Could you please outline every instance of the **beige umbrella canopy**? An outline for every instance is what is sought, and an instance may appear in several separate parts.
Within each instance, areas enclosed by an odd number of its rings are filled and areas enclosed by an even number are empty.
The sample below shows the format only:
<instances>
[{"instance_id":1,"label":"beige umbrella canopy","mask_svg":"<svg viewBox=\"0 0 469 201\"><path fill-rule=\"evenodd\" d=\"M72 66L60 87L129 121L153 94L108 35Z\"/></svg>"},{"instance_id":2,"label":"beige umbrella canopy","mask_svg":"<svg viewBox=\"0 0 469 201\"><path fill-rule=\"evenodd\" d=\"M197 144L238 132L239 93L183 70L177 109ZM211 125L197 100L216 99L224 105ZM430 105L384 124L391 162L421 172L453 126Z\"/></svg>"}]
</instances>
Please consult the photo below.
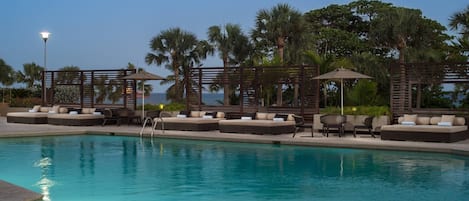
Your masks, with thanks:
<instances>
[{"instance_id":1,"label":"beige umbrella canopy","mask_svg":"<svg viewBox=\"0 0 469 201\"><path fill-rule=\"evenodd\" d=\"M314 77L313 79L325 79L336 80L340 80L341 86L341 113L343 116L343 80L346 79L368 79L372 78L372 77L359 73L346 69L342 68L338 68L330 72Z\"/></svg>"},{"instance_id":2,"label":"beige umbrella canopy","mask_svg":"<svg viewBox=\"0 0 469 201\"><path fill-rule=\"evenodd\" d=\"M122 77L121 79L136 80L141 80L143 81L148 80L165 80L165 78L161 77L161 76L150 73L143 70L139 71L137 69L137 73L132 74L127 76ZM145 116L145 108L144 110L145 104L145 95L143 91L142 100L142 116L140 117L144 118ZM144 89L144 82L142 82L142 89Z\"/></svg>"}]
</instances>

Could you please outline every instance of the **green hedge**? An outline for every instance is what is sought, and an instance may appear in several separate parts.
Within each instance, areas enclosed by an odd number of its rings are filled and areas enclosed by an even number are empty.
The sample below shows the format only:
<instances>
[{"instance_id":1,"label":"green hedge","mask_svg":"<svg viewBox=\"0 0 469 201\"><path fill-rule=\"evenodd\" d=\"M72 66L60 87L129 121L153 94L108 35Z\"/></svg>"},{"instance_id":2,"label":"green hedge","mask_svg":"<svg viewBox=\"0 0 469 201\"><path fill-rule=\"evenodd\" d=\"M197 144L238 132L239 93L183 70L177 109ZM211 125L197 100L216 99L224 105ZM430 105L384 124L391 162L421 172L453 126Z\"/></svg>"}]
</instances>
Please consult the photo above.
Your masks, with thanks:
<instances>
[{"instance_id":1,"label":"green hedge","mask_svg":"<svg viewBox=\"0 0 469 201\"><path fill-rule=\"evenodd\" d=\"M163 105L163 110L166 111L178 111L185 110L185 106L184 104L176 103L171 103L169 104ZM160 108L160 104L145 104L145 109L146 111L151 110L161 110ZM140 104L137 108L137 109L141 110L142 108Z\"/></svg>"},{"instance_id":2,"label":"green hedge","mask_svg":"<svg viewBox=\"0 0 469 201\"><path fill-rule=\"evenodd\" d=\"M348 107L344 107L344 115L360 115L379 116L383 116L383 115L387 116L391 115L389 107L385 106L346 106ZM340 111L341 112L339 107L328 107L321 110L321 113L326 114L340 114Z\"/></svg>"}]
</instances>

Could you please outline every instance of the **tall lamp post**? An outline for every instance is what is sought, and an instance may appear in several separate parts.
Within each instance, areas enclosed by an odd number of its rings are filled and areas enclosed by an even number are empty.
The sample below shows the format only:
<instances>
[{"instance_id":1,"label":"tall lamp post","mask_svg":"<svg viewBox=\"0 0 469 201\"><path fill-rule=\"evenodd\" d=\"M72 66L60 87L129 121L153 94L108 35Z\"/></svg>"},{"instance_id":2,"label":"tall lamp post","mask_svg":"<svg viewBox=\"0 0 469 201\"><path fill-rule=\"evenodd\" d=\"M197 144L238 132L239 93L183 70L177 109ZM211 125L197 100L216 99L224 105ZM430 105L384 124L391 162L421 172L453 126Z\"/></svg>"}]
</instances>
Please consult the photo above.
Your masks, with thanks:
<instances>
[{"instance_id":1,"label":"tall lamp post","mask_svg":"<svg viewBox=\"0 0 469 201\"><path fill-rule=\"evenodd\" d=\"M47 104L47 93L46 80L47 62L47 41L49 37L50 33L46 31L40 33L42 38L44 42L44 68L43 81L44 99L43 97L44 103L46 106Z\"/></svg>"}]
</instances>

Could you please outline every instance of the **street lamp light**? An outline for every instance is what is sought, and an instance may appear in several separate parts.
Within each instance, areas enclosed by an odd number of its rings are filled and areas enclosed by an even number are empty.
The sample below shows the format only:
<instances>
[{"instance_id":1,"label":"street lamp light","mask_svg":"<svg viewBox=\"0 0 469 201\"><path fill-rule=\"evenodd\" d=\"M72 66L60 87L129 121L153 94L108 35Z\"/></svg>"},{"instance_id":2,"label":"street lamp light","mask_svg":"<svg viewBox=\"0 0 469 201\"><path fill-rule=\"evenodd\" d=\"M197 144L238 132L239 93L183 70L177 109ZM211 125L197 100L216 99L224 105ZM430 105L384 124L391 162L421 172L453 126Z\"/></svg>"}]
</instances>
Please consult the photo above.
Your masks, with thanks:
<instances>
[{"instance_id":1,"label":"street lamp light","mask_svg":"<svg viewBox=\"0 0 469 201\"><path fill-rule=\"evenodd\" d=\"M48 38L49 38L50 33L46 31L40 33L42 38L44 42L44 67L43 82L44 98L43 96L44 104L47 105L47 95L46 80L47 62L47 46L46 46Z\"/></svg>"}]
</instances>

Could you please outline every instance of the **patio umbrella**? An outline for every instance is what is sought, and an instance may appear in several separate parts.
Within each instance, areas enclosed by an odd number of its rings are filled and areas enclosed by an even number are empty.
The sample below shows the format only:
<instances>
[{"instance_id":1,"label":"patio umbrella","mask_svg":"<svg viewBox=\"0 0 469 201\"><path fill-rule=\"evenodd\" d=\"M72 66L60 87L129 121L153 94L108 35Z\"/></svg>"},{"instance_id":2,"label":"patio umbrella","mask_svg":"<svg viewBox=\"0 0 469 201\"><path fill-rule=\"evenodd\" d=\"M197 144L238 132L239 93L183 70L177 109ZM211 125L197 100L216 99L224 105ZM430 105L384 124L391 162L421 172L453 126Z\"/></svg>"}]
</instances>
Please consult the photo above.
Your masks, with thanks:
<instances>
[{"instance_id":1,"label":"patio umbrella","mask_svg":"<svg viewBox=\"0 0 469 201\"><path fill-rule=\"evenodd\" d=\"M150 73L142 70L143 71L138 71L137 69L137 73L132 74L127 76L122 77L121 79L138 80L142 80L142 87L143 91L142 100L142 118L146 117L145 116L145 111L144 107L145 103L144 81L147 80L165 80L165 78L161 77L161 76Z\"/></svg>"},{"instance_id":2,"label":"patio umbrella","mask_svg":"<svg viewBox=\"0 0 469 201\"><path fill-rule=\"evenodd\" d=\"M341 86L341 115L343 115L343 80L346 79L367 79L372 78L372 77L359 73L346 69L342 68L338 68L330 72L314 77L313 79L325 79L336 80L340 80Z\"/></svg>"}]
</instances>

